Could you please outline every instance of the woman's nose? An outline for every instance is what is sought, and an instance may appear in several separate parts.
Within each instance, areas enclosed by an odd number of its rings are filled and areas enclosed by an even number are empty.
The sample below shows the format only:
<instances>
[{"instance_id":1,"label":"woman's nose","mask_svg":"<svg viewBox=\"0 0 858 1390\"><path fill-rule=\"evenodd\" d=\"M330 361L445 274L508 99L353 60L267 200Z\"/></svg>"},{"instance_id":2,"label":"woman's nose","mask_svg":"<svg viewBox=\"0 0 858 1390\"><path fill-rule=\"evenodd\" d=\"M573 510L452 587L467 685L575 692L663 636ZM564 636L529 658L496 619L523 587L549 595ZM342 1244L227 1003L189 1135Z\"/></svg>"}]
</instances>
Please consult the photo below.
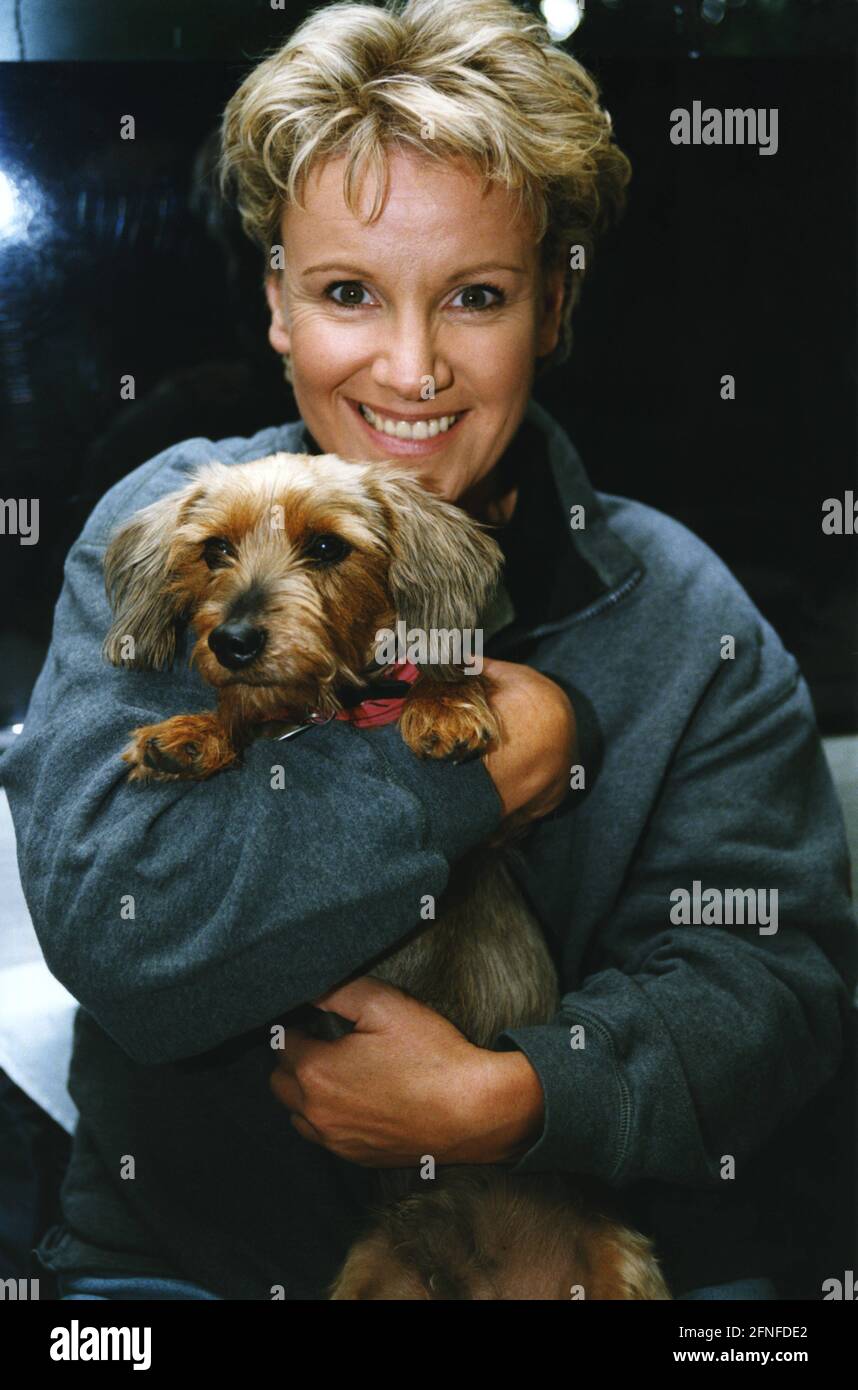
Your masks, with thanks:
<instances>
[{"instance_id":1,"label":"woman's nose","mask_svg":"<svg viewBox=\"0 0 858 1390\"><path fill-rule=\"evenodd\" d=\"M450 374L439 353L435 335L430 324L416 322L412 319L396 328L388 325L380 338L374 360L372 373L374 382L405 401L428 399L449 384Z\"/></svg>"}]
</instances>

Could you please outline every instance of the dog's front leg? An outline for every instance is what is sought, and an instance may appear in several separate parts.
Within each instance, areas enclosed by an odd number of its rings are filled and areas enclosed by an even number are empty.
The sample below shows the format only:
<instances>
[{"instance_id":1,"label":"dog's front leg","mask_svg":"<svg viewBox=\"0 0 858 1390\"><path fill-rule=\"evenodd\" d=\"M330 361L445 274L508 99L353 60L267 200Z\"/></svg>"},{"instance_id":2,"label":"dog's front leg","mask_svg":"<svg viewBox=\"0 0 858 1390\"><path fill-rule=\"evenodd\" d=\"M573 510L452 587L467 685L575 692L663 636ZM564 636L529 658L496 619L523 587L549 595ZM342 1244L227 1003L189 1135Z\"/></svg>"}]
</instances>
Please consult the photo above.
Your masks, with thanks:
<instances>
[{"instance_id":1,"label":"dog's front leg","mask_svg":"<svg viewBox=\"0 0 858 1390\"><path fill-rule=\"evenodd\" d=\"M423 757L464 759L470 756L480 756L499 736L499 727L488 701L489 683L485 676L464 676L458 681L445 681L423 673L406 700L400 723L400 731L404 740L416 755Z\"/></svg>"},{"instance_id":2,"label":"dog's front leg","mask_svg":"<svg viewBox=\"0 0 858 1390\"><path fill-rule=\"evenodd\" d=\"M239 753L230 723L218 712L176 716L160 723L139 727L133 731L130 742L122 754L122 759L131 765L128 781L169 780L202 780L229 767L237 761Z\"/></svg>"}]
</instances>

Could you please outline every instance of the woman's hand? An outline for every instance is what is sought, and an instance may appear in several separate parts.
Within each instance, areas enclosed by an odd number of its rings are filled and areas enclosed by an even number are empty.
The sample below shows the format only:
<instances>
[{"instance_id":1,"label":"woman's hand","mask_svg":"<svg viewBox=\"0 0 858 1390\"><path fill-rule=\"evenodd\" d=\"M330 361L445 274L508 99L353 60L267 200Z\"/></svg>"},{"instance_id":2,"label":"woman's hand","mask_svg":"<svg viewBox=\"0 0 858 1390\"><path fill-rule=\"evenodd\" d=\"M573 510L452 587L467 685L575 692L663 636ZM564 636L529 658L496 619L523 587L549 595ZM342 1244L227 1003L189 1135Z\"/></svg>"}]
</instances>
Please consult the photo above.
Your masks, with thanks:
<instances>
[{"instance_id":1,"label":"woman's hand","mask_svg":"<svg viewBox=\"0 0 858 1390\"><path fill-rule=\"evenodd\" d=\"M520 1052L497 1053L475 1047L441 1015L391 985L368 976L336 989L314 1002L356 1022L354 1032L334 1042L314 1040L295 1028L286 1031L285 1046L269 1081L276 1097L292 1111L292 1122L299 1134L351 1162L369 1167L411 1167L430 1154L437 1163L496 1163L516 1160L538 1138L543 1122L543 1096L540 1082L527 1058Z\"/></svg>"},{"instance_id":2,"label":"woman's hand","mask_svg":"<svg viewBox=\"0 0 858 1390\"><path fill-rule=\"evenodd\" d=\"M316 1040L295 1029L286 1030L284 1049L270 1079L274 1095L292 1111L292 1122L299 1134L351 1162L370 1167L409 1167L431 1154L437 1163L499 1163L515 1161L537 1140L543 1124L543 1093L538 1077L523 1052L495 1052L474 1046L440 1014L387 983L366 976L313 1001L355 1022L355 1031L334 1042ZM491 684L490 701L503 729L500 745L484 758L502 802L505 819L521 824L545 815L562 802L577 753L575 714L566 695L555 683L527 666L487 659L483 666Z\"/></svg>"},{"instance_id":3,"label":"woman's hand","mask_svg":"<svg viewBox=\"0 0 858 1390\"><path fill-rule=\"evenodd\" d=\"M518 825L543 817L559 805L569 787L570 769L577 760L577 732L574 710L564 691L552 680L527 666L486 658L482 666L491 686L490 703L501 724L502 737L499 746L485 755L484 762L502 801L505 819L515 814Z\"/></svg>"}]
</instances>

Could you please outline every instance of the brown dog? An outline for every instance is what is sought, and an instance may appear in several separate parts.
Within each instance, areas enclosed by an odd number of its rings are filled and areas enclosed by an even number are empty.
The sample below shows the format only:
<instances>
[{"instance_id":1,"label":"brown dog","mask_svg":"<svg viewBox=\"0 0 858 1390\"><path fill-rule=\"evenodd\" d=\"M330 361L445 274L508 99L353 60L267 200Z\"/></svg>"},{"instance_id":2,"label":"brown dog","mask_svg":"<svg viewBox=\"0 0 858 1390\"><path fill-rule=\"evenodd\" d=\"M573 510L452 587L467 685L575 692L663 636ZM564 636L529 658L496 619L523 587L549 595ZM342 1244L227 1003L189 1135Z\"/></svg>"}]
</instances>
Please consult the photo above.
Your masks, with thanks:
<instances>
[{"instance_id":1,"label":"brown dog","mask_svg":"<svg viewBox=\"0 0 858 1390\"><path fill-rule=\"evenodd\" d=\"M176 717L135 730L124 755L132 780L204 778L236 764L249 741L283 722L330 716L372 689L382 671L374 657L376 634L400 621L422 632L475 629L495 587L502 563L499 548L466 513L426 491L415 479L389 465L348 463L333 455L276 455L243 465L205 465L183 489L137 512L112 538L105 560L106 586L116 615L103 651L115 665L162 668L174 660L177 624L188 621L197 637L192 660L217 693L216 712ZM444 1166L429 1184L415 1172L378 1170L380 1205L365 1236L354 1244L330 1294L338 1299L669 1299L649 1243L606 1213L604 1193L596 1200L560 1174L517 1175L493 1166ZM365 971L400 988L442 1013L476 1046L489 1047L505 1028L548 1022L558 1011L558 983L544 938L498 849L471 853L454 869L437 918ZM419 757L479 756L499 735L485 678L448 663L420 672L405 700L399 722L403 739Z\"/></svg>"}]
</instances>

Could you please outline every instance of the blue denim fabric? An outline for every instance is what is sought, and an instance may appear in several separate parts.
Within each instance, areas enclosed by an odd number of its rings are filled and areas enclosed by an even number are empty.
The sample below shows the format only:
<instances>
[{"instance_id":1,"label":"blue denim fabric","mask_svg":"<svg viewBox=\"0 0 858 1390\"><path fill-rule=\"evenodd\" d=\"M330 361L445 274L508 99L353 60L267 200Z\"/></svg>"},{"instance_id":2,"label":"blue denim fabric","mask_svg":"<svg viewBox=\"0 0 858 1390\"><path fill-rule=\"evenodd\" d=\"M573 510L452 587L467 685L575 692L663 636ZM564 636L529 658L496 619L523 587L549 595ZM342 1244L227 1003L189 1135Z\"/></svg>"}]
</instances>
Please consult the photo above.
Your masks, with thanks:
<instances>
[{"instance_id":1,"label":"blue denim fabric","mask_svg":"<svg viewBox=\"0 0 858 1390\"><path fill-rule=\"evenodd\" d=\"M747 1278L721 1285L702 1287L680 1296L678 1301L752 1300L777 1300L778 1296L775 1286L769 1278Z\"/></svg>"},{"instance_id":2,"label":"blue denim fabric","mask_svg":"<svg viewBox=\"0 0 858 1390\"><path fill-rule=\"evenodd\" d=\"M165 1278L127 1274L106 1276L70 1275L57 1274L57 1283L61 1301L85 1301L119 1300L142 1301L156 1300L163 1301L185 1301L196 1300L223 1301L219 1295L190 1282Z\"/></svg>"}]
</instances>

